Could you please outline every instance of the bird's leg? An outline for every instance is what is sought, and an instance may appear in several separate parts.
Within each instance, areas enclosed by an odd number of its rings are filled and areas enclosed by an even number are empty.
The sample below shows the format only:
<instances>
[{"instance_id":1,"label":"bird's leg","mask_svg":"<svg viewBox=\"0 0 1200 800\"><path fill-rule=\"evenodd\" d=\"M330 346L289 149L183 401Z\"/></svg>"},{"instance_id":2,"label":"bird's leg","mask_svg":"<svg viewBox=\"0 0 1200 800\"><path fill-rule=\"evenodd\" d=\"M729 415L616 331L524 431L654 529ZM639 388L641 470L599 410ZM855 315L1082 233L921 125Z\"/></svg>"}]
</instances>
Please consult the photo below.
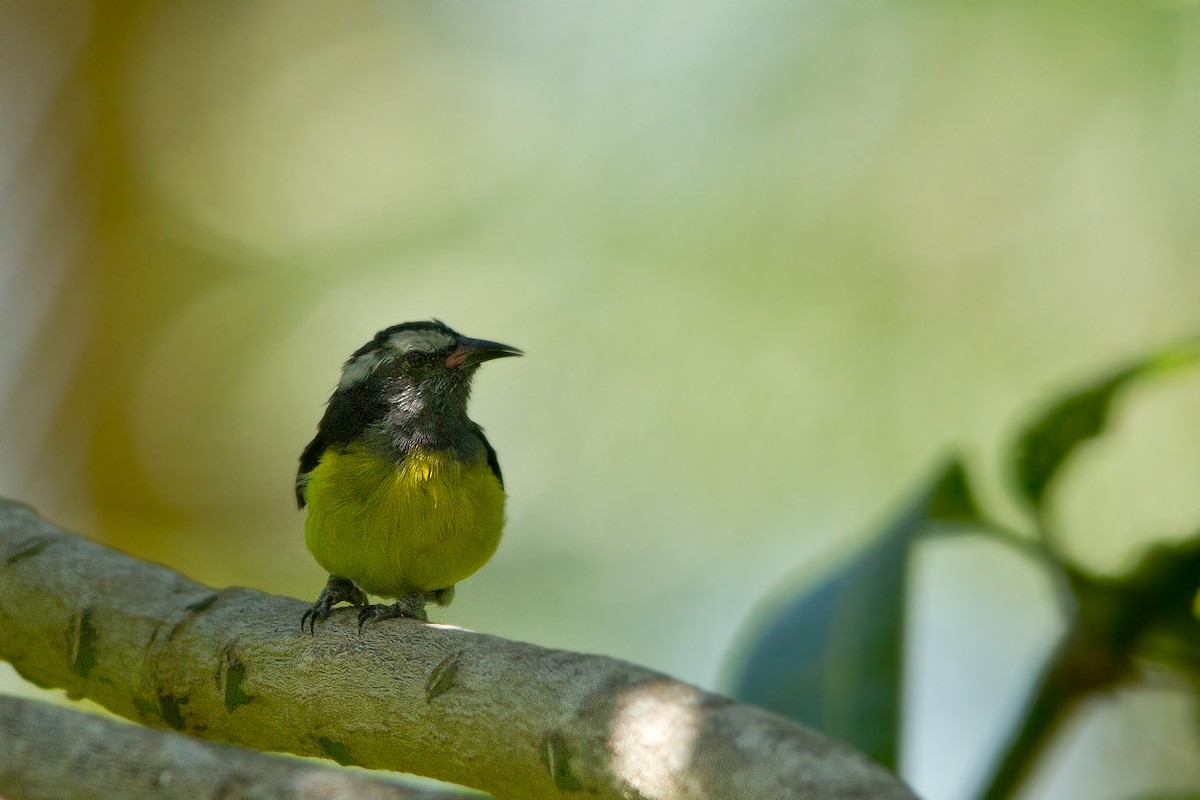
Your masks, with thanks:
<instances>
[{"instance_id":1,"label":"bird's leg","mask_svg":"<svg viewBox=\"0 0 1200 800\"><path fill-rule=\"evenodd\" d=\"M348 602L355 606L366 606L368 602L368 596L354 582L348 579L330 575L326 585L317 600L303 615L301 626L303 631L307 623L311 632L315 635L315 623L324 621L330 614L333 607L341 602Z\"/></svg>"},{"instance_id":2,"label":"bird's leg","mask_svg":"<svg viewBox=\"0 0 1200 800\"><path fill-rule=\"evenodd\" d=\"M413 618L427 623L428 618L424 608L427 598L424 593L414 592L405 595L392 604L381 604L365 606L359 613L359 630L367 622L402 617Z\"/></svg>"}]
</instances>

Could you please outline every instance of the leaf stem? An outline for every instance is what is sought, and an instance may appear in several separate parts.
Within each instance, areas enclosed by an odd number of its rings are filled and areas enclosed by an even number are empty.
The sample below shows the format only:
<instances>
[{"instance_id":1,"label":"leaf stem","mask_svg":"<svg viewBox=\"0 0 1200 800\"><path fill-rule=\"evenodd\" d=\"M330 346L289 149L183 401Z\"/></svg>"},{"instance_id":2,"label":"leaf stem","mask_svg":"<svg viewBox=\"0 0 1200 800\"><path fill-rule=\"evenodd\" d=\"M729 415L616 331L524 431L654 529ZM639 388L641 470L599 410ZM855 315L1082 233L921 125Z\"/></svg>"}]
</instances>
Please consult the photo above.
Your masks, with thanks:
<instances>
[{"instance_id":1,"label":"leaf stem","mask_svg":"<svg viewBox=\"0 0 1200 800\"><path fill-rule=\"evenodd\" d=\"M1073 632L1060 643L1041 677L1026 711L1021 717L1020 727L1010 735L1002 757L994 767L985 785L986 789L980 796L981 800L1009 800L1024 783L1040 756L1046 752L1046 746L1081 699L1096 688L1098 683L1109 683L1111 678L1106 669L1103 676L1095 671L1094 652L1083 638Z\"/></svg>"},{"instance_id":2,"label":"leaf stem","mask_svg":"<svg viewBox=\"0 0 1200 800\"><path fill-rule=\"evenodd\" d=\"M978 532L996 541L1013 548L1031 558L1055 569L1059 568L1059 563L1050 550L1044 540L1031 537L1007 526L989 519L981 519L978 524Z\"/></svg>"}]
</instances>

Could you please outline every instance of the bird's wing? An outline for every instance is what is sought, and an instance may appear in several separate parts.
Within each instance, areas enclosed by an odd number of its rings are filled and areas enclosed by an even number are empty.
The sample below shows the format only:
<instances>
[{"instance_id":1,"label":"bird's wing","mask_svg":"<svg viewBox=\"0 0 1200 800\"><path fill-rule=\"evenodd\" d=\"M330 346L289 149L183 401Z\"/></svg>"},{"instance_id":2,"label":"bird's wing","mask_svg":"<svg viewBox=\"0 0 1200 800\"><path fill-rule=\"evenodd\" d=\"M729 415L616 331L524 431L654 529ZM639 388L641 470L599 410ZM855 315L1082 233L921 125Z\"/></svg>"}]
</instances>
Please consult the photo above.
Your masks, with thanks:
<instances>
[{"instance_id":1,"label":"bird's wing","mask_svg":"<svg viewBox=\"0 0 1200 800\"><path fill-rule=\"evenodd\" d=\"M301 454L295 489L298 507L304 509L306 502L306 488L310 474L316 468L325 452L331 447L348 444L358 438L371 420L380 418L382 412L380 400L363 387L351 387L334 393L318 426L317 433Z\"/></svg>"},{"instance_id":2,"label":"bird's wing","mask_svg":"<svg viewBox=\"0 0 1200 800\"><path fill-rule=\"evenodd\" d=\"M317 465L327 446L319 431L302 452L299 469L295 481L295 491L298 508L303 509L307 503L305 495L308 479L312 471Z\"/></svg>"},{"instance_id":3,"label":"bird's wing","mask_svg":"<svg viewBox=\"0 0 1200 800\"><path fill-rule=\"evenodd\" d=\"M473 422L470 422L471 429L483 444L486 452L487 462L493 473L503 488L503 479L496 452L486 437L481 426Z\"/></svg>"}]
</instances>

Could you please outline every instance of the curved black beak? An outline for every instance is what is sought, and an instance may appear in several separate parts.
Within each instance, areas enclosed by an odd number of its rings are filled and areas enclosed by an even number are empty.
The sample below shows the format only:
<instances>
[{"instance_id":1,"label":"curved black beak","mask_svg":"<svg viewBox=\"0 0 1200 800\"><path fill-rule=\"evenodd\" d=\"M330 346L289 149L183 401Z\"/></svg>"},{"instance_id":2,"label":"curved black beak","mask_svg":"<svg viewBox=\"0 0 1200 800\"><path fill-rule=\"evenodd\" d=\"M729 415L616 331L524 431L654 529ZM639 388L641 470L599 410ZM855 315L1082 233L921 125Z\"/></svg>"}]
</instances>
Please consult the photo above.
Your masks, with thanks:
<instances>
[{"instance_id":1,"label":"curved black beak","mask_svg":"<svg viewBox=\"0 0 1200 800\"><path fill-rule=\"evenodd\" d=\"M456 367L477 365L490 360L504 357L524 355L523 351L514 347L493 341L463 337L459 341L455 349L447 358L446 363L447 367Z\"/></svg>"}]
</instances>

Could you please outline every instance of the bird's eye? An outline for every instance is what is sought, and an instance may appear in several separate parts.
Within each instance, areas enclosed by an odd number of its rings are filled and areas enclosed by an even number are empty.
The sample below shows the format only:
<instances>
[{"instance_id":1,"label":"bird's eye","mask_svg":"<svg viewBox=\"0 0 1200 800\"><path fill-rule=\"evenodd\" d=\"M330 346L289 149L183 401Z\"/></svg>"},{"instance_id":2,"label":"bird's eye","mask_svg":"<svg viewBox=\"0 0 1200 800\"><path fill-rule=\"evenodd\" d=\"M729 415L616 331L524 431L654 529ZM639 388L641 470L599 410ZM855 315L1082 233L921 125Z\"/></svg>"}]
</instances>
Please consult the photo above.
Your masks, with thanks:
<instances>
[{"instance_id":1,"label":"bird's eye","mask_svg":"<svg viewBox=\"0 0 1200 800\"><path fill-rule=\"evenodd\" d=\"M406 361L411 365L416 366L427 365L431 360L431 354L425 351L417 350L412 350L405 354Z\"/></svg>"}]
</instances>

